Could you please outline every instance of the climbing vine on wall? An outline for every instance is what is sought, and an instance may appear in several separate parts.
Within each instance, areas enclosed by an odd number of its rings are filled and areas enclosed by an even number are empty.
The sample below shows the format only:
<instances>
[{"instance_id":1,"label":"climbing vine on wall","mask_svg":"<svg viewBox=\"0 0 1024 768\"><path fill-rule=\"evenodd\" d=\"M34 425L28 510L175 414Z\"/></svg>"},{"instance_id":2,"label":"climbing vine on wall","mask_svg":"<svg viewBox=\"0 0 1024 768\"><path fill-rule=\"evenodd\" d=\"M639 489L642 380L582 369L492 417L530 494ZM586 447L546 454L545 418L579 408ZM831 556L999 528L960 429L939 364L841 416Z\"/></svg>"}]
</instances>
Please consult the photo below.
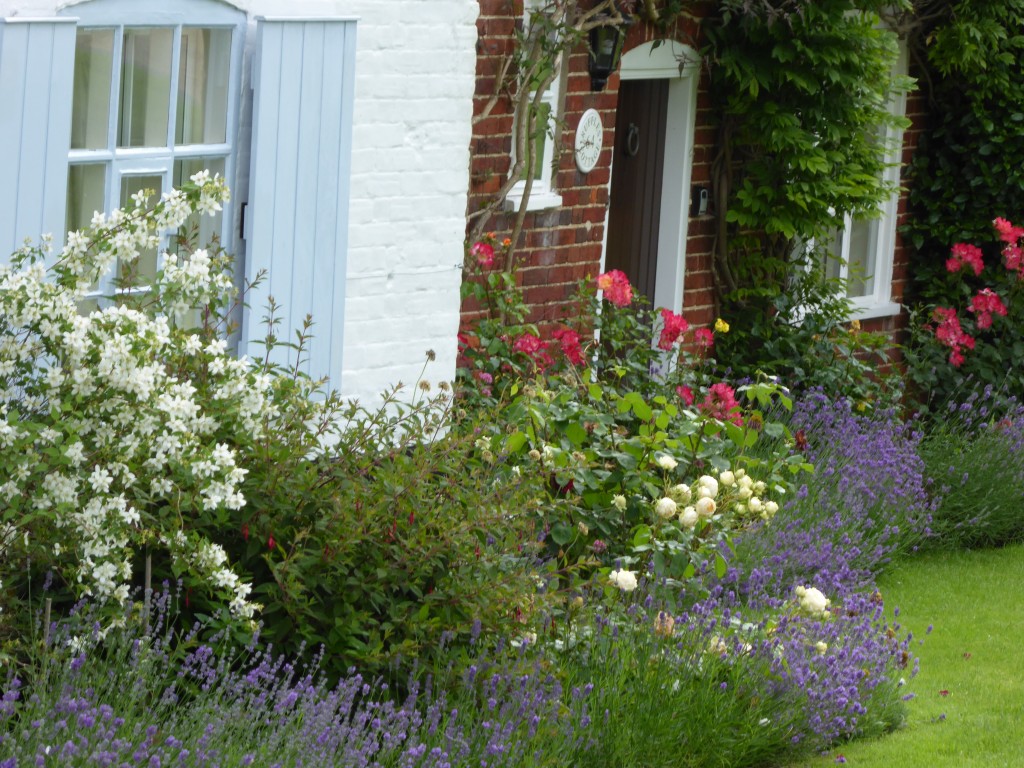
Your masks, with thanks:
<instances>
[{"instance_id":1,"label":"climbing vine on wall","mask_svg":"<svg viewBox=\"0 0 1024 768\"><path fill-rule=\"evenodd\" d=\"M711 88L718 124L718 147L712 170L713 200L717 218L714 272L718 297L724 304L769 311L774 298L785 289L798 245L827 237L844 214L871 215L890 191L882 181L885 149L879 137L886 126L905 123L889 114L888 99L893 87L908 88L909 82L894 82L890 74L898 51L895 32L880 26L879 13L887 4L878 0L720 0L714 13L704 21L705 57L711 68Z\"/></svg>"},{"instance_id":2,"label":"climbing vine on wall","mask_svg":"<svg viewBox=\"0 0 1024 768\"><path fill-rule=\"evenodd\" d=\"M918 390L937 402L989 385L1024 397L1024 310L1021 279L1001 252L1007 244L996 239L992 220L998 217L1024 223L1024 139L1024 0L915 0L913 14L900 19L908 33L929 105L929 117L910 169L909 217L902 234L911 245L912 300L919 305L920 332L912 336L908 371ZM1009 312L990 326L971 321L971 312L964 312L965 323L977 338L977 345L958 365L947 364L948 349L936 348L930 326L934 326L935 308L964 308L980 288L993 292ZM951 274L946 265L952 247L960 242L980 246L979 272Z\"/></svg>"}]
</instances>

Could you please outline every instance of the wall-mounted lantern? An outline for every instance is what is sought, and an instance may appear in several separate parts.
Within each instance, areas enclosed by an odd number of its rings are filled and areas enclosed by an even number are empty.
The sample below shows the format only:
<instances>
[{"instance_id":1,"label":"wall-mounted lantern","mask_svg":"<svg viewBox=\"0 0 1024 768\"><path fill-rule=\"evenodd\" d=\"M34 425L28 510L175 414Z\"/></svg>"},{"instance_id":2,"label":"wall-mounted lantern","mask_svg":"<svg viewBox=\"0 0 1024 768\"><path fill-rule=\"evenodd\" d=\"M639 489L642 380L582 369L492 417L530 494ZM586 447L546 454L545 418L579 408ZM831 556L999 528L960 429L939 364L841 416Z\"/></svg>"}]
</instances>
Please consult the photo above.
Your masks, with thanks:
<instances>
[{"instance_id":1,"label":"wall-mounted lantern","mask_svg":"<svg viewBox=\"0 0 1024 768\"><path fill-rule=\"evenodd\" d=\"M590 48L588 69L591 79L592 90L597 91L603 90L609 77L616 69L618 65L624 36L622 26L610 22L612 17L608 17L609 23L593 27L589 33L589 40Z\"/></svg>"}]
</instances>

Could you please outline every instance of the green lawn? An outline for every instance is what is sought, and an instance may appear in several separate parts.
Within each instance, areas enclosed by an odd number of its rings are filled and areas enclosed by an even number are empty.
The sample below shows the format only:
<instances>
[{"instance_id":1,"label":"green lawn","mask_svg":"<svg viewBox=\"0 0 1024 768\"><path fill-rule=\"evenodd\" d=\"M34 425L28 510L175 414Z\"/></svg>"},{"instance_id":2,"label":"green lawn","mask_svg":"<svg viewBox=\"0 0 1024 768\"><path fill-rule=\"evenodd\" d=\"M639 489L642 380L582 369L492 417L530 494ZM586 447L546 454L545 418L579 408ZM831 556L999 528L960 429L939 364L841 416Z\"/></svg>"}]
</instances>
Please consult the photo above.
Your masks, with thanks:
<instances>
[{"instance_id":1,"label":"green lawn","mask_svg":"<svg viewBox=\"0 0 1024 768\"><path fill-rule=\"evenodd\" d=\"M921 660L921 671L907 686L917 697L909 703L909 720L903 729L886 737L842 745L825 755L799 763L792 768L821 768L844 756L847 765L868 768L1022 768L1024 762L1024 545L994 550L934 552L907 560L880 581L887 607L900 606L900 623L914 633L914 650ZM927 625L934 624L934 630L926 636Z\"/></svg>"}]
</instances>

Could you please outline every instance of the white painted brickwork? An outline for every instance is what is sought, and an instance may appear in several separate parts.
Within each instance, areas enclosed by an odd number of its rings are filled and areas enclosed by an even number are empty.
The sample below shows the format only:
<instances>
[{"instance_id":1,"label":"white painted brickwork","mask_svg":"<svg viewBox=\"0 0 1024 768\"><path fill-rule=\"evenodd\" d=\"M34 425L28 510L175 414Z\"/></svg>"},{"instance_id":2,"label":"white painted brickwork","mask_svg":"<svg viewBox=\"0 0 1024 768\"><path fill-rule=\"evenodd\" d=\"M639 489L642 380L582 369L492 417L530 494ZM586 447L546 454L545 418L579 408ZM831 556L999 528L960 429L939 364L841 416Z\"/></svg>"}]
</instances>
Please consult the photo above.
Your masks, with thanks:
<instances>
[{"instance_id":1,"label":"white painted brickwork","mask_svg":"<svg viewBox=\"0 0 1024 768\"><path fill-rule=\"evenodd\" d=\"M428 348L438 356L424 375L431 383L454 377L471 130L472 101L475 83L478 0L242 0L231 4L247 12L252 23L256 16L345 16L358 19L344 356L341 383L344 393L367 403L399 380L411 385L418 376ZM74 3L33 0L0 0L0 16L53 16L58 9L73 13ZM241 195L248 183L244 169L235 185ZM239 168L248 169L248 157L239 155ZM250 126L242 125L241 136L245 142ZM243 103L243 116L252 104Z\"/></svg>"}]
</instances>

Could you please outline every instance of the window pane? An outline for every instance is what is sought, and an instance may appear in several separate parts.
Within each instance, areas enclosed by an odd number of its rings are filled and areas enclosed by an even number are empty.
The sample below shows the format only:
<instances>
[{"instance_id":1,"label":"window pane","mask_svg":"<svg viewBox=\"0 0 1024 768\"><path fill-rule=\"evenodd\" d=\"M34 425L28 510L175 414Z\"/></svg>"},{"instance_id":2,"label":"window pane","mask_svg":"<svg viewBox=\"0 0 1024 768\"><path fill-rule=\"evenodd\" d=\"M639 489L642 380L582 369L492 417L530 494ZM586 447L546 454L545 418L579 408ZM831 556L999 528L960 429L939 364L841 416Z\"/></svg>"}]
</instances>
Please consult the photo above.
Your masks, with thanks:
<instances>
[{"instance_id":1,"label":"window pane","mask_svg":"<svg viewBox=\"0 0 1024 768\"><path fill-rule=\"evenodd\" d=\"M178 238L184 243L172 243L172 250L177 253L208 247L214 237L220 238L222 231L223 211L211 216L196 212L191 215L179 231ZM175 161L173 185L178 188L193 175L203 170L209 170L211 174L225 175L225 163L223 158L192 158Z\"/></svg>"},{"instance_id":2,"label":"window pane","mask_svg":"<svg viewBox=\"0 0 1024 768\"><path fill-rule=\"evenodd\" d=\"M92 164L90 165L73 165L69 167L66 216L66 230L71 231L83 230L88 227L95 212L105 210L105 184L106 166L102 164Z\"/></svg>"},{"instance_id":3,"label":"window pane","mask_svg":"<svg viewBox=\"0 0 1024 768\"><path fill-rule=\"evenodd\" d=\"M132 264L118 264L118 277L122 280L130 279L133 286L150 285L156 276L158 249L154 248L142 251ZM144 189L152 192L154 196L150 201L151 205L162 192L162 175L138 175L136 176L122 176L121 181L120 207L134 207L131 196Z\"/></svg>"},{"instance_id":4,"label":"window pane","mask_svg":"<svg viewBox=\"0 0 1024 768\"><path fill-rule=\"evenodd\" d=\"M76 39L71 144L72 149L99 149L108 147L107 138L113 58L114 29L78 29Z\"/></svg>"},{"instance_id":5,"label":"window pane","mask_svg":"<svg viewBox=\"0 0 1024 768\"><path fill-rule=\"evenodd\" d=\"M847 297L853 298L871 295L874 291L874 282L876 246L880 219L854 219L849 232L850 243L848 263Z\"/></svg>"},{"instance_id":6,"label":"window pane","mask_svg":"<svg viewBox=\"0 0 1024 768\"><path fill-rule=\"evenodd\" d=\"M119 147L167 147L173 33L172 29L127 29L124 34L124 46L121 79Z\"/></svg>"},{"instance_id":7,"label":"window pane","mask_svg":"<svg viewBox=\"0 0 1024 768\"><path fill-rule=\"evenodd\" d=\"M227 103L230 61L231 29L218 29L186 28L182 30L177 101L177 121L175 137L176 144L224 143L226 135Z\"/></svg>"}]
</instances>

